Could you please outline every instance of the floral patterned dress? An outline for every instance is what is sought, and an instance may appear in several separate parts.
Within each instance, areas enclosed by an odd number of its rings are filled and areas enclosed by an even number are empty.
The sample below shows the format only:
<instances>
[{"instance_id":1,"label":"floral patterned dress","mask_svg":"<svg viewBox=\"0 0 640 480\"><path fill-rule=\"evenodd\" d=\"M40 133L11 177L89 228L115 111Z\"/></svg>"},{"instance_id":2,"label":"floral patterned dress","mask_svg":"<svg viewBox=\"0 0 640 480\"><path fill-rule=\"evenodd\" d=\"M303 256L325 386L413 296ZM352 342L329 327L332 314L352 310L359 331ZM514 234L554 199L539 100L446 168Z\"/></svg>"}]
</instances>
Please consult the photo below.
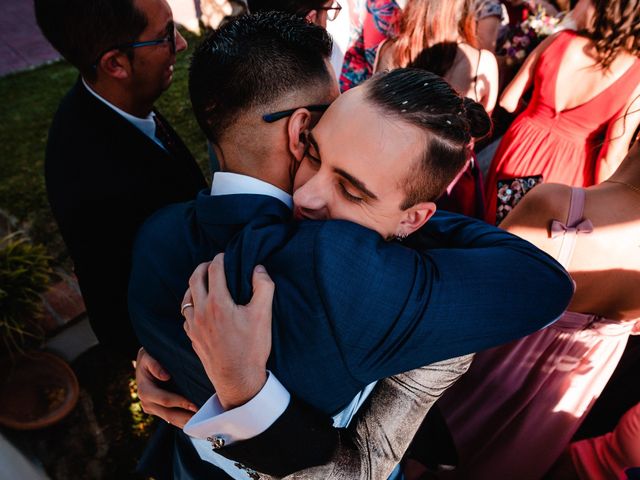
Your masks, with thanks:
<instances>
[{"instance_id":1,"label":"floral patterned dress","mask_svg":"<svg viewBox=\"0 0 640 480\"><path fill-rule=\"evenodd\" d=\"M399 5L393 0L366 0L366 9L361 24L357 26L353 35L354 40L345 55L344 61L340 78L340 87L343 92L358 85L368 78L372 76L374 63L378 46L383 41L392 36L394 25L401 11Z\"/></svg>"}]
</instances>

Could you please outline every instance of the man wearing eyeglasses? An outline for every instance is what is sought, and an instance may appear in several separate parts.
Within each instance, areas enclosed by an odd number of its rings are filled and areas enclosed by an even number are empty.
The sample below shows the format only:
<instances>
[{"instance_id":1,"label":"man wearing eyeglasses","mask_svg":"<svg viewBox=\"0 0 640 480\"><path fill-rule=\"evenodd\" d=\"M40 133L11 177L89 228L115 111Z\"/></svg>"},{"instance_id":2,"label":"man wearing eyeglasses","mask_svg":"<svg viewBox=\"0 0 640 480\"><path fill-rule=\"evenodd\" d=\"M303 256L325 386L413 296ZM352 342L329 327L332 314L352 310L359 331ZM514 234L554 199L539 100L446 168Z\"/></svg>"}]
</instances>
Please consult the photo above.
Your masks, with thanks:
<instances>
[{"instance_id":1,"label":"man wearing eyeglasses","mask_svg":"<svg viewBox=\"0 0 640 480\"><path fill-rule=\"evenodd\" d=\"M177 53L186 49L187 43L176 29L170 8L165 0L35 0L35 10L39 26L48 40L80 72L80 77L62 101L51 125L45 158L45 175L49 202L73 261L92 327L101 344L134 358L139 345L131 327L127 309L126 294L132 243L136 230L150 214L166 204L193 199L199 190L206 187L206 182L193 157L177 134L154 107L154 103L171 84Z\"/></svg>"},{"instance_id":2,"label":"man wearing eyeglasses","mask_svg":"<svg viewBox=\"0 0 640 480\"><path fill-rule=\"evenodd\" d=\"M252 13L271 11L276 11L298 15L303 17L310 22L325 28L327 27L327 21L332 21L336 19L341 11L342 7L336 0L248 0L248 9Z\"/></svg>"}]
</instances>

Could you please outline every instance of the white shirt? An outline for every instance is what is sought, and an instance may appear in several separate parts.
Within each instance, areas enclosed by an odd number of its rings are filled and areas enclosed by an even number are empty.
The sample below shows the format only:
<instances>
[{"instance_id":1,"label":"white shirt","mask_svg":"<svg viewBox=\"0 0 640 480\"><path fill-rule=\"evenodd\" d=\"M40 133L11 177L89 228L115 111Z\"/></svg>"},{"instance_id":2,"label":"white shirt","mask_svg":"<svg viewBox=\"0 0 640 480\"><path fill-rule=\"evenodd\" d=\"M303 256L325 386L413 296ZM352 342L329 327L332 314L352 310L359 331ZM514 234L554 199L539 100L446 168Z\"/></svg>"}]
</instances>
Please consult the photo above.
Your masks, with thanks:
<instances>
[{"instance_id":1,"label":"white shirt","mask_svg":"<svg viewBox=\"0 0 640 480\"><path fill-rule=\"evenodd\" d=\"M215 393L185 425L184 432L191 437L191 441L202 459L217 466L236 479L251 480L247 472L236 467L234 462L225 458L213 451L212 446L207 437L222 437L227 445L254 437L266 431L285 411L290 401L290 394L270 371L267 381L259 393L251 400L242 406L226 411L222 407ZM269 183L248 176L226 172L215 172L213 178L211 195L248 194L257 194L270 196L276 198L292 208L292 196ZM360 392L344 410L334 416L334 427L346 427L375 386L375 381Z\"/></svg>"},{"instance_id":2,"label":"white shirt","mask_svg":"<svg viewBox=\"0 0 640 480\"><path fill-rule=\"evenodd\" d=\"M154 120L155 114L154 112L150 112L148 116L144 118L137 117L128 113L106 100L92 89L82 77L82 82L85 87L93 96L113 110L135 126L147 136L160 146L161 148L166 149L160 140L155 136L156 129L156 125Z\"/></svg>"}]
</instances>

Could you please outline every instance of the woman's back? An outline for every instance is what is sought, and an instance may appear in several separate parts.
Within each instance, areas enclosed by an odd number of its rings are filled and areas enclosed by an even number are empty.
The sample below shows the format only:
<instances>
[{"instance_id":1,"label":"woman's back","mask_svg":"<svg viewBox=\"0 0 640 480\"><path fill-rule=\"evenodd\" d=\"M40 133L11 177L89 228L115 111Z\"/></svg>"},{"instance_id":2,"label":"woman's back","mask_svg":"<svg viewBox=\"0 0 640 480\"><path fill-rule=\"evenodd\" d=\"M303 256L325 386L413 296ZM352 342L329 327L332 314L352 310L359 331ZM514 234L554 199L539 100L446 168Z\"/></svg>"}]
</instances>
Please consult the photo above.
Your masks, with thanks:
<instances>
[{"instance_id":1,"label":"woman's back","mask_svg":"<svg viewBox=\"0 0 640 480\"><path fill-rule=\"evenodd\" d=\"M604 135L609 121L624 114L623 108L634 94L640 80L640 61L626 53L619 54L608 69L603 69L597 62L592 41L571 31L563 31L553 38L546 48L540 52L533 68L533 96L527 108L521 115L531 118L549 128L556 126L568 137L574 137L577 142L587 139L592 142L596 140L596 135ZM508 87L505 96L511 95Z\"/></svg>"},{"instance_id":2,"label":"woman's back","mask_svg":"<svg viewBox=\"0 0 640 480\"><path fill-rule=\"evenodd\" d=\"M494 109L497 98L497 92L498 70L495 56L487 50L480 50L466 43L457 42L455 56L450 67L442 76L460 95L471 98L483 105L489 113ZM397 65L394 61L396 41L390 40L385 42L380 46L374 67L374 71L379 71L408 66L406 65Z\"/></svg>"},{"instance_id":3,"label":"woman's back","mask_svg":"<svg viewBox=\"0 0 640 480\"><path fill-rule=\"evenodd\" d=\"M377 52L373 70L381 70L406 67L422 68L445 78L458 93L483 105L489 113L493 110L497 98L498 80L497 62L494 55L486 50L480 50L472 46L476 44L475 21L472 0L414 0L408 2L397 22L393 38L380 45Z\"/></svg>"},{"instance_id":4,"label":"woman's back","mask_svg":"<svg viewBox=\"0 0 640 480\"><path fill-rule=\"evenodd\" d=\"M624 51L619 52L610 64L610 69L598 66L593 41L570 31L564 31L546 40L533 52L516 77L504 92L500 104L508 110L513 111L524 91L533 86L533 95L529 104L508 129L493 159L486 181L487 221L493 223L497 219L499 185L515 178L541 176L542 181L584 187L598 183L610 176L626 153L631 139L640 119L640 60Z\"/></svg>"},{"instance_id":5,"label":"woman's back","mask_svg":"<svg viewBox=\"0 0 640 480\"><path fill-rule=\"evenodd\" d=\"M594 314L611 319L622 320L640 318L640 217L640 190L636 189L640 183L640 146L636 145L625 165L610 181L585 189L585 201L583 218L590 220L594 230L587 235L577 235L573 255L567 267L577 285L576 292L568 309L572 311ZM568 213L571 188L563 185L549 184L535 187L501 225L511 232L528 240L557 259L562 243L548 230L552 220L564 221Z\"/></svg>"},{"instance_id":6,"label":"woman's back","mask_svg":"<svg viewBox=\"0 0 640 480\"><path fill-rule=\"evenodd\" d=\"M559 112L577 108L588 103L610 87L628 71L636 61L636 57L625 52L621 52L612 63L609 69L604 69L599 65L593 42L587 38L567 31L564 35L571 35L571 39L565 49L556 74L554 89L555 94L554 103L555 109Z\"/></svg>"}]
</instances>

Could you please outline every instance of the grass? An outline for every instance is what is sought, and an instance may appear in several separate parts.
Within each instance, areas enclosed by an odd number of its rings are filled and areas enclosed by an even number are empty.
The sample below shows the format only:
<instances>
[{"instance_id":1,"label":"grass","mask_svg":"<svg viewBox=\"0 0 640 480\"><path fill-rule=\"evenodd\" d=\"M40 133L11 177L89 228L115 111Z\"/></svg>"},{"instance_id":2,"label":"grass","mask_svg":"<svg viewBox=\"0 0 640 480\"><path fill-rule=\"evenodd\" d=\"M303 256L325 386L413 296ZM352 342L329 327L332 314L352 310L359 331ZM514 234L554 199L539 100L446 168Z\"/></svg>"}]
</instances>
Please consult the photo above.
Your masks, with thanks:
<instances>
[{"instance_id":1,"label":"grass","mask_svg":"<svg viewBox=\"0 0 640 480\"><path fill-rule=\"evenodd\" d=\"M65 61L52 64L0 78L0 209L16 218L21 226L26 229L34 241L45 244L49 252L58 262L67 263L67 253L48 205L44 180L44 155L48 130L54 114L60 101L77 79L77 71ZM189 49L178 56L172 86L161 98L156 105L183 139L208 177L209 170L205 140L193 117L187 91L187 73L189 58L194 45L199 41L198 37L188 32L183 32L189 43ZM100 170L96 165L96 176Z\"/></svg>"}]
</instances>

